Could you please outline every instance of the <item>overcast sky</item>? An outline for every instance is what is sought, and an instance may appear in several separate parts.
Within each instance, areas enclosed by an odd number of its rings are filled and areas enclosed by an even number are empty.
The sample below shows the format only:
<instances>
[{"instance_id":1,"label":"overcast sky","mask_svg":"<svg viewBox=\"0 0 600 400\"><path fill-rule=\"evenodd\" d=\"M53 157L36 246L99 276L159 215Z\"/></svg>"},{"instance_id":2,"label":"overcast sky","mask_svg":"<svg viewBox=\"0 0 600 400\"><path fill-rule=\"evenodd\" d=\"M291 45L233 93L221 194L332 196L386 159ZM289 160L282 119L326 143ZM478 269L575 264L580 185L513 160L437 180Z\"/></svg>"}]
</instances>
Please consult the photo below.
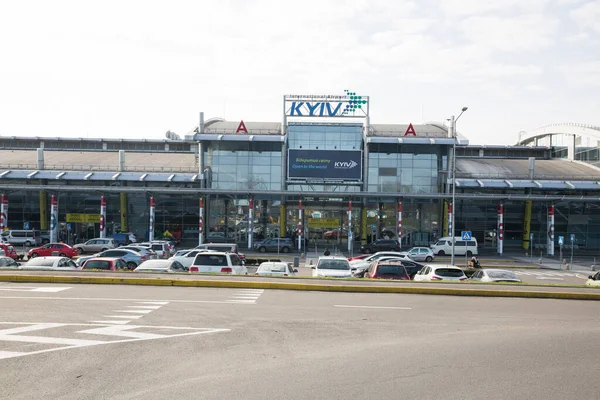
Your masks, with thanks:
<instances>
[{"instance_id":1,"label":"overcast sky","mask_svg":"<svg viewBox=\"0 0 600 400\"><path fill-rule=\"evenodd\" d=\"M576 122L600 125L600 0L419 0L315 0L293 1L274 0L132 1L23 1L4 2L0 19L0 108L0 135L144 138L160 139L168 129L183 136L198 123L198 111L205 111L206 118L221 117L234 121L281 121L283 94L342 94L345 88L371 97L371 123L420 123L426 121L442 121L466 106L470 108L459 120L457 129L475 144L515 144L519 131L559 122Z\"/></svg>"}]
</instances>

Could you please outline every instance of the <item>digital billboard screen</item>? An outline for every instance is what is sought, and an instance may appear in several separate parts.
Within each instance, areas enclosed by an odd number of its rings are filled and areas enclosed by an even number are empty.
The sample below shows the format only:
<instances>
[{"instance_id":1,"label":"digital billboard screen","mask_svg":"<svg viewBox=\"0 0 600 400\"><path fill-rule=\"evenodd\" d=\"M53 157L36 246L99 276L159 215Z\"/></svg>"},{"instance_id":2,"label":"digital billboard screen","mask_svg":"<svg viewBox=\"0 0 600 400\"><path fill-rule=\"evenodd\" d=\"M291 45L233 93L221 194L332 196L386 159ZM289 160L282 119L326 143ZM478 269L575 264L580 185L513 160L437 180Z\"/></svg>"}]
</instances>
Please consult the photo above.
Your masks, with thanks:
<instances>
[{"instance_id":1,"label":"digital billboard screen","mask_svg":"<svg viewBox=\"0 0 600 400\"><path fill-rule=\"evenodd\" d=\"M362 152L354 150L314 150L290 149L288 153L288 179L345 180L362 180Z\"/></svg>"}]
</instances>

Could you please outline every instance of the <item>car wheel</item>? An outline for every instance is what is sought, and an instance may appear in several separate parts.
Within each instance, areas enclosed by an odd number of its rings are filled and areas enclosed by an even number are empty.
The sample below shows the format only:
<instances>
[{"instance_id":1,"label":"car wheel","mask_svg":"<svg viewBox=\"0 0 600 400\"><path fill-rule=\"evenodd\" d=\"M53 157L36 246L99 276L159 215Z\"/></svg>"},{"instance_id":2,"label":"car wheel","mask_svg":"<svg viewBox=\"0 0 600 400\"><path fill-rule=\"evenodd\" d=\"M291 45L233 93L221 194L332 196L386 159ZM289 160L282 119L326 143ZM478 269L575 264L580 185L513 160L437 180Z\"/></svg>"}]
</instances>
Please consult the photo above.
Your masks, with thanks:
<instances>
[{"instance_id":1,"label":"car wheel","mask_svg":"<svg viewBox=\"0 0 600 400\"><path fill-rule=\"evenodd\" d=\"M30 258L34 258L38 257L38 253L35 252L31 254L30 257Z\"/></svg>"},{"instance_id":2,"label":"car wheel","mask_svg":"<svg viewBox=\"0 0 600 400\"><path fill-rule=\"evenodd\" d=\"M283 253L287 253L289 252L289 248L287 247L283 247L282 250Z\"/></svg>"},{"instance_id":3,"label":"car wheel","mask_svg":"<svg viewBox=\"0 0 600 400\"><path fill-rule=\"evenodd\" d=\"M470 251L467 251L467 255L468 257L472 257L473 255L472 251L468 250Z\"/></svg>"},{"instance_id":4,"label":"car wheel","mask_svg":"<svg viewBox=\"0 0 600 400\"><path fill-rule=\"evenodd\" d=\"M26 241L25 244L27 247L31 247L32 245L33 244L29 241Z\"/></svg>"},{"instance_id":5,"label":"car wheel","mask_svg":"<svg viewBox=\"0 0 600 400\"><path fill-rule=\"evenodd\" d=\"M364 249L363 252L365 254L370 254L370 250L368 249Z\"/></svg>"},{"instance_id":6,"label":"car wheel","mask_svg":"<svg viewBox=\"0 0 600 400\"><path fill-rule=\"evenodd\" d=\"M79 255L83 254L83 249L81 247L77 247L76 250Z\"/></svg>"},{"instance_id":7,"label":"car wheel","mask_svg":"<svg viewBox=\"0 0 600 400\"><path fill-rule=\"evenodd\" d=\"M266 252L266 248L263 246L259 248L259 250L261 253L265 253Z\"/></svg>"},{"instance_id":8,"label":"car wheel","mask_svg":"<svg viewBox=\"0 0 600 400\"><path fill-rule=\"evenodd\" d=\"M129 270L135 270L133 269L137 268L137 264L134 262L127 262L127 264L126 265Z\"/></svg>"},{"instance_id":9,"label":"car wheel","mask_svg":"<svg viewBox=\"0 0 600 400\"><path fill-rule=\"evenodd\" d=\"M442 256L446 255L445 254L445 251L441 250L437 253L437 255Z\"/></svg>"},{"instance_id":10,"label":"car wheel","mask_svg":"<svg viewBox=\"0 0 600 400\"><path fill-rule=\"evenodd\" d=\"M59 253L59 256L62 257L66 257L66 254L64 253Z\"/></svg>"},{"instance_id":11,"label":"car wheel","mask_svg":"<svg viewBox=\"0 0 600 400\"><path fill-rule=\"evenodd\" d=\"M430 256L427 256L425 260L426 262L430 262L434 259Z\"/></svg>"},{"instance_id":12,"label":"car wheel","mask_svg":"<svg viewBox=\"0 0 600 400\"><path fill-rule=\"evenodd\" d=\"M102 248L101 250L102 252L108 250L108 248Z\"/></svg>"}]
</instances>

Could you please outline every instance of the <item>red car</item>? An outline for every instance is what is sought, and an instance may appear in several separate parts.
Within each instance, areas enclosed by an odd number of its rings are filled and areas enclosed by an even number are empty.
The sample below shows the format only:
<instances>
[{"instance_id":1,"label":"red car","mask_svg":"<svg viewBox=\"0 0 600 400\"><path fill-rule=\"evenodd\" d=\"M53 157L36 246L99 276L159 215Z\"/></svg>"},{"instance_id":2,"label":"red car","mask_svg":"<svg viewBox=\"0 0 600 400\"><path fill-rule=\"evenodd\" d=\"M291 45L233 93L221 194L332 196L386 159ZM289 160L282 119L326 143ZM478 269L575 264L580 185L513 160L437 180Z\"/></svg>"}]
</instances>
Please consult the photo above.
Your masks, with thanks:
<instances>
[{"instance_id":1,"label":"red car","mask_svg":"<svg viewBox=\"0 0 600 400\"><path fill-rule=\"evenodd\" d=\"M85 261L85 262L81 268L81 270L98 270L111 271L128 270L126 262L119 258L100 257L96 257Z\"/></svg>"},{"instance_id":2,"label":"red car","mask_svg":"<svg viewBox=\"0 0 600 400\"><path fill-rule=\"evenodd\" d=\"M31 249L28 253L28 259L34 258L40 256L50 256L57 255L63 257L67 257L71 258L79 255L76 249L70 246L63 243L49 243L45 245L37 248Z\"/></svg>"},{"instance_id":3,"label":"red car","mask_svg":"<svg viewBox=\"0 0 600 400\"><path fill-rule=\"evenodd\" d=\"M18 258L17 252L13 246L9 244L0 243L0 250L4 251L6 257L9 257L15 260L19 259Z\"/></svg>"},{"instance_id":4,"label":"red car","mask_svg":"<svg viewBox=\"0 0 600 400\"><path fill-rule=\"evenodd\" d=\"M363 254L361 255L360 255L352 257L348 257L348 261L360 260L365 258L371 256L370 254Z\"/></svg>"},{"instance_id":5,"label":"red car","mask_svg":"<svg viewBox=\"0 0 600 400\"><path fill-rule=\"evenodd\" d=\"M364 278L378 279L410 280L410 277L405 268L400 261L374 261L369 267L365 273Z\"/></svg>"}]
</instances>

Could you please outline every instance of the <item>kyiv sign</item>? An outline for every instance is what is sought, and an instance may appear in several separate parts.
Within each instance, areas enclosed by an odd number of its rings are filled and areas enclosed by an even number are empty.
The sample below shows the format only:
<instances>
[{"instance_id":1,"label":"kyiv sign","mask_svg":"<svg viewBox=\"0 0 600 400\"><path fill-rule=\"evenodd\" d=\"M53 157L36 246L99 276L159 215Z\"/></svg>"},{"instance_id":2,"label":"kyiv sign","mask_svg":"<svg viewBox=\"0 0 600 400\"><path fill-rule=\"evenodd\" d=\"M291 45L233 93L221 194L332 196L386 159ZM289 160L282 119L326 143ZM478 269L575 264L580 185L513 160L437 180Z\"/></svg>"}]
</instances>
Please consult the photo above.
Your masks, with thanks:
<instances>
[{"instance_id":1,"label":"kyiv sign","mask_svg":"<svg viewBox=\"0 0 600 400\"><path fill-rule=\"evenodd\" d=\"M284 104L286 116L295 117L363 117L368 116L369 100L369 96L362 96L345 89L345 96L325 95L288 95L284 96Z\"/></svg>"}]
</instances>

